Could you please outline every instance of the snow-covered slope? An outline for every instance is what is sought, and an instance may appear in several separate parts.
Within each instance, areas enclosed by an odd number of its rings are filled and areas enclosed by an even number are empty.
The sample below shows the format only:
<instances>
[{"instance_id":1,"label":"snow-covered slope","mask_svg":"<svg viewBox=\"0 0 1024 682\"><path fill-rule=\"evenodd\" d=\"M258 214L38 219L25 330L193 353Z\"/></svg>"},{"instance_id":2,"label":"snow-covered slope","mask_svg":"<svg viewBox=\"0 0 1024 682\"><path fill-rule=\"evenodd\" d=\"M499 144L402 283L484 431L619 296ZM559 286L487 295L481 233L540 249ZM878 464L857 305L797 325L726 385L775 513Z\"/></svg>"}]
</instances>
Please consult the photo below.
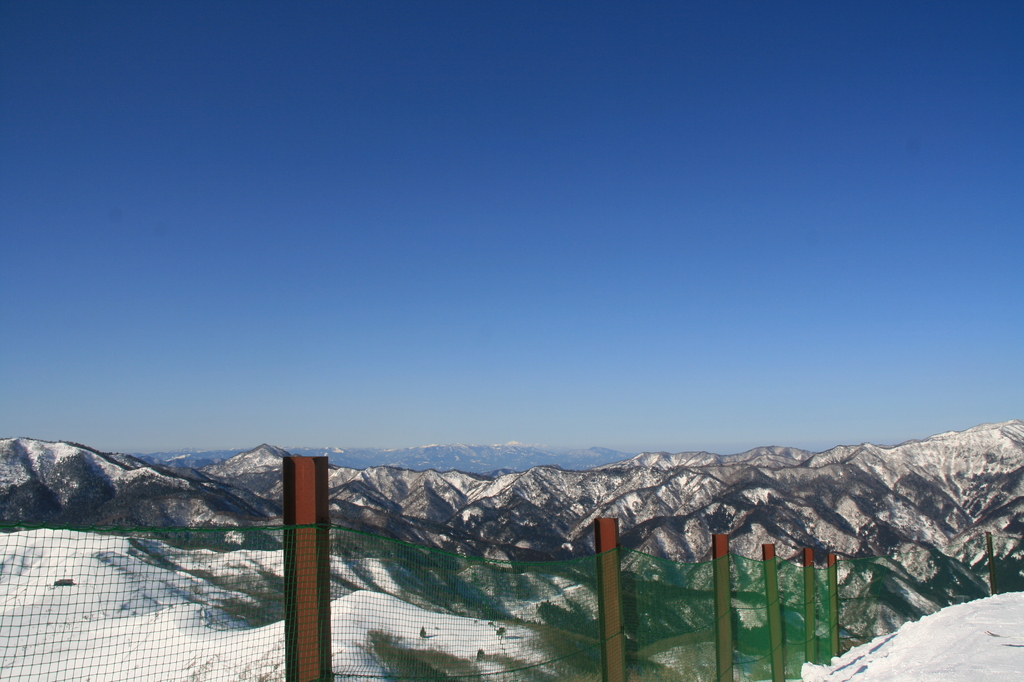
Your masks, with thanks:
<instances>
[{"instance_id":1,"label":"snow-covered slope","mask_svg":"<svg viewBox=\"0 0 1024 682\"><path fill-rule=\"evenodd\" d=\"M282 552L239 549L228 552L182 547L153 540L69 531L37 530L0 534L0 679L38 682L149 680L204 682L215 680L284 680L284 631L280 616ZM522 623L522 609L515 620L489 620L453 614L445 603L425 603L426 609L396 597L409 591L401 581L407 570L397 563L361 561L353 564L332 556L332 575L343 594L331 602L333 669L340 675L386 679L432 670L450 674L491 674L538 665L555 658L537 630ZM515 594L486 595L498 612L502 599L517 599ZM540 594L550 602L560 589ZM558 667L547 670L544 679L553 679Z\"/></svg>"},{"instance_id":2,"label":"snow-covered slope","mask_svg":"<svg viewBox=\"0 0 1024 682\"><path fill-rule=\"evenodd\" d=\"M1009 593L948 607L918 621L904 624L897 632L883 636L850 650L827 666L803 665L802 676L803 682L999 682L1024 679L1024 593Z\"/></svg>"}]
</instances>

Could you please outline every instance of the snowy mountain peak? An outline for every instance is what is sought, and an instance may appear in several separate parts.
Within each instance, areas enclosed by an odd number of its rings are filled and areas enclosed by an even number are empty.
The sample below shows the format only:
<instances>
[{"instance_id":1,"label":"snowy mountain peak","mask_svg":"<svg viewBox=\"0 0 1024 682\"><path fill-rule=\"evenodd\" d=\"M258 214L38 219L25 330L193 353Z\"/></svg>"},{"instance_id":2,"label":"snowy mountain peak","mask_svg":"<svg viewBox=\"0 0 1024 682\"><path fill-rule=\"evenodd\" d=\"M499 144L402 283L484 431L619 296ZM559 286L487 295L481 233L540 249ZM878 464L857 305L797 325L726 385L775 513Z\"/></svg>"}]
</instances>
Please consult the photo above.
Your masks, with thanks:
<instances>
[{"instance_id":1,"label":"snowy mountain peak","mask_svg":"<svg viewBox=\"0 0 1024 682\"><path fill-rule=\"evenodd\" d=\"M264 443L251 450L236 455L226 460L202 468L203 471L220 476L232 476L270 469L280 471L282 458L292 455L289 452L281 448Z\"/></svg>"},{"instance_id":2,"label":"snowy mountain peak","mask_svg":"<svg viewBox=\"0 0 1024 682\"><path fill-rule=\"evenodd\" d=\"M684 452L671 454L662 450L661 452L643 452L627 460L603 465L595 468L602 469L617 468L625 466L634 466L661 469L671 469L704 458L714 458L720 456L705 452Z\"/></svg>"},{"instance_id":3,"label":"snowy mountain peak","mask_svg":"<svg viewBox=\"0 0 1024 682\"><path fill-rule=\"evenodd\" d=\"M35 478L60 478L67 469L75 470L84 467L108 481L118 477L122 472L146 466L143 462L127 455L113 455L75 444L43 441L25 438L0 439L0 485L17 485Z\"/></svg>"}]
</instances>

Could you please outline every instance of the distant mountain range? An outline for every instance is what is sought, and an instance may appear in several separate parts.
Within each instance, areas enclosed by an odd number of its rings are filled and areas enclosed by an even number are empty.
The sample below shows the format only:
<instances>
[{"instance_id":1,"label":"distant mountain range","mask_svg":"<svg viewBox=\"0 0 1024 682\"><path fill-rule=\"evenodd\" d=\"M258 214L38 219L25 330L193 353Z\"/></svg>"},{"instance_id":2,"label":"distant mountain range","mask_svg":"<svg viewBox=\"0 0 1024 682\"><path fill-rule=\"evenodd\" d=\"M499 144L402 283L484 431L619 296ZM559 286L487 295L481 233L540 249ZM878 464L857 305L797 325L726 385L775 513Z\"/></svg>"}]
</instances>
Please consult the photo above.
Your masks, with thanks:
<instances>
[{"instance_id":1,"label":"distant mountain range","mask_svg":"<svg viewBox=\"0 0 1024 682\"><path fill-rule=\"evenodd\" d=\"M279 507L242 487L234 486L192 469L154 466L129 455L101 452L79 444L57 443L22 438L0 440L0 520L79 525L161 526L216 525L235 525L280 514Z\"/></svg>"},{"instance_id":2,"label":"distant mountain range","mask_svg":"<svg viewBox=\"0 0 1024 682\"><path fill-rule=\"evenodd\" d=\"M392 466L419 470L434 469L439 471L454 470L477 473L496 474L527 470L535 466L554 465L569 469L586 469L606 463L624 460L634 454L597 447L586 449L552 448L511 442L497 445L430 445L397 449L359 449L286 447L291 454L305 456L327 456L332 465L360 469L376 466ZM201 468L233 457L247 450L239 449L211 451L188 449L167 452L133 453L135 457L150 463L184 467Z\"/></svg>"},{"instance_id":3,"label":"distant mountain range","mask_svg":"<svg viewBox=\"0 0 1024 682\"><path fill-rule=\"evenodd\" d=\"M758 557L760 542L777 542L782 556L806 545L850 556L880 555L911 548L944 547L985 530L1024 535L1024 421L1016 420L889 446L839 446L820 453L771 446L728 457L705 452L647 453L575 471L547 465L504 474L383 466L357 467L332 465L330 475L331 515L341 525L468 554L523 560L563 558L592 552L591 521L598 516L618 517L624 546L676 560L695 561L707 556L711 533L730 533L737 553ZM193 469L172 458L158 465L127 455L103 453L84 446L23 439L0 440L0 518L10 521L136 525L235 525L280 522L281 458L289 452L267 444ZM396 452L420 462L450 461L457 456L485 465L496 447L522 448L529 458L528 446L432 446Z\"/></svg>"}]
</instances>

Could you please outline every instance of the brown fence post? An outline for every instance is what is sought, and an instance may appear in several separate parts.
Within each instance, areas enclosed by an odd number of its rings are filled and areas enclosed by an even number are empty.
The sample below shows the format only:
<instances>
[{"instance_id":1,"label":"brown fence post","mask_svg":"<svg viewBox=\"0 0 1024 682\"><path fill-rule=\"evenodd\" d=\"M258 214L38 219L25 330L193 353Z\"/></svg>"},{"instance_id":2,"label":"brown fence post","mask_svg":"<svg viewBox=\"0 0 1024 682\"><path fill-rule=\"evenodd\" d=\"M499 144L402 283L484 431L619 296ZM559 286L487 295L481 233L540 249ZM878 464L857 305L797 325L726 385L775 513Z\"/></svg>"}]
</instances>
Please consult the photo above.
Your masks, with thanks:
<instances>
[{"instance_id":1,"label":"brown fence post","mask_svg":"<svg viewBox=\"0 0 1024 682\"><path fill-rule=\"evenodd\" d=\"M812 663L816 663L816 634L815 597L814 550L806 547L803 551L804 575L804 615L805 637L805 660Z\"/></svg>"},{"instance_id":2,"label":"brown fence post","mask_svg":"<svg viewBox=\"0 0 1024 682\"><path fill-rule=\"evenodd\" d=\"M986 549L989 573L990 593L992 595L998 594L997 583L996 578L995 559L991 532L986 532Z\"/></svg>"},{"instance_id":3,"label":"brown fence post","mask_svg":"<svg viewBox=\"0 0 1024 682\"><path fill-rule=\"evenodd\" d=\"M778 581L778 568L774 544L762 544L763 566L768 626L769 633L772 682L785 682L785 651L783 641L781 610Z\"/></svg>"},{"instance_id":4,"label":"brown fence post","mask_svg":"<svg viewBox=\"0 0 1024 682\"><path fill-rule=\"evenodd\" d=\"M595 543L597 566L599 621L601 644L602 682L625 682L626 678L624 628L622 602L620 584L620 563L618 537L618 518L596 518L594 522Z\"/></svg>"},{"instance_id":5,"label":"brown fence post","mask_svg":"<svg viewBox=\"0 0 1024 682\"><path fill-rule=\"evenodd\" d=\"M829 552L827 561L828 571L829 613L830 622L829 626L830 636L831 654L834 658L840 655L839 618L838 573L837 555Z\"/></svg>"},{"instance_id":6,"label":"brown fence post","mask_svg":"<svg viewBox=\"0 0 1024 682\"><path fill-rule=\"evenodd\" d=\"M332 679L330 621L329 547L328 457L302 457L292 456L283 458L283 519L285 526L317 526L304 528L285 528L284 535L285 658L287 682L309 682L313 680Z\"/></svg>"},{"instance_id":7,"label":"brown fence post","mask_svg":"<svg viewBox=\"0 0 1024 682\"><path fill-rule=\"evenodd\" d=\"M731 610L730 568L729 559L729 536L725 534L712 534L712 541L715 617L716 665L718 682L733 682L733 644Z\"/></svg>"}]
</instances>

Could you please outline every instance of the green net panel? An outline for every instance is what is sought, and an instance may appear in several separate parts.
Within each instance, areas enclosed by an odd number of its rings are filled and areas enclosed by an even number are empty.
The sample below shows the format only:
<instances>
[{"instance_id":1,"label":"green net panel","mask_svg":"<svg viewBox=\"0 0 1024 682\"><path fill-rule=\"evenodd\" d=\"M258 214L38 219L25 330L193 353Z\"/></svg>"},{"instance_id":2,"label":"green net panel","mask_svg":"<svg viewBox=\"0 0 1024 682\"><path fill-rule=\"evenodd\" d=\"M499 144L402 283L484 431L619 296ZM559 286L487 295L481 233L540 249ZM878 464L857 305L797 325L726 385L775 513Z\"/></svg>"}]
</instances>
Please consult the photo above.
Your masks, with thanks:
<instances>
[{"instance_id":1,"label":"green net panel","mask_svg":"<svg viewBox=\"0 0 1024 682\"><path fill-rule=\"evenodd\" d=\"M830 606L828 576L828 568L821 567L813 569L814 585L815 615L815 626L813 634L814 648L814 658L812 662L819 664L829 664L832 658L831 641L831 625L833 618Z\"/></svg>"},{"instance_id":2,"label":"green net panel","mask_svg":"<svg viewBox=\"0 0 1024 682\"><path fill-rule=\"evenodd\" d=\"M592 556L564 562L516 563L469 558L341 529L331 529L331 630L335 679L444 679L477 678L500 680L601 680L596 590L596 562Z\"/></svg>"},{"instance_id":3,"label":"green net panel","mask_svg":"<svg viewBox=\"0 0 1024 682\"><path fill-rule=\"evenodd\" d=\"M789 560L777 560L785 658L785 674L787 679L799 679L802 665L806 662L823 663L829 661L827 571L814 568L813 596L814 628L808 628L806 615L808 611L805 587L805 568ZM809 647L813 653L807 657Z\"/></svg>"},{"instance_id":4,"label":"green net panel","mask_svg":"<svg viewBox=\"0 0 1024 682\"><path fill-rule=\"evenodd\" d=\"M987 581L958 558L934 549L916 548L912 550L894 554L890 559L894 569L890 581L905 596L899 606L894 608L907 620L914 620L947 606L988 596ZM911 599L910 594L917 595Z\"/></svg>"},{"instance_id":5,"label":"green net panel","mask_svg":"<svg viewBox=\"0 0 1024 682\"><path fill-rule=\"evenodd\" d=\"M985 592L989 594L991 576L987 552L986 535L980 535L968 539L952 547L948 553L960 559L978 581L984 584ZM994 538L994 548L999 547L999 538Z\"/></svg>"},{"instance_id":6,"label":"green net panel","mask_svg":"<svg viewBox=\"0 0 1024 682\"><path fill-rule=\"evenodd\" d=\"M988 596L987 569L982 548L981 570L941 551L917 549L885 557L844 560L839 563L840 635L844 650L873 638L893 632L906 622L916 620L947 606Z\"/></svg>"},{"instance_id":7,"label":"green net panel","mask_svg":"<svg viewBox=\"0 0 1024 682\"><path fill-rule=\"evenodd\" d=\"M627 637L627 663L630 681L651 680L710 682L716 678L714 631L715 616L712 566L710 562L691 564L678 563L627 550L622 550L621 569L624 618Z\"/></svg>"},{"instance_id":8,"label":"green net panel","mask_svg":"<svg viewBox=\"0 0 1024 682\"><path fill-rule=\"evenodd\" d=\"M149 530L90 532L51 528L5 529L0 540L0 679L64 682L72 680L137 680L276 679L283 665L280 530L250 529L231 531Z\"/></svg>"},{"instance_id":9,"label":"green net panel","mask_svg":"<svg viewBox=\"0 0 1024 682\"><path fill-rule=\"evenodd\" d=\"M764 562L745 558L737 555L731 555L732 612L734 644L733 667L735 680L770 680L772 676L771 661L772 649L768 621Z\"/></svg>"},{"instance_id":10,"label":"green net panel","mask_svg":"<svg viewBox=\"0 0 1024 682\"><path fill-rule=\"evenodd\" d=\"M312 565L296 565L295 572L319 571L327 588L319 596L331 616L318 621L325 653L323 680L396 680L601 681L597 561L593 556L558 562L508 562L466 557L340 528L106 529L0 526L0 679L17 681L230 680L270 682L286 680L286 637L305 642L286 615L303 587L285 583L285 561L297 538L319 533ZM633 682L712 682L717 676L714 563L677 563L622 548L620 577L627 678ZM730 554L728 622L731 626L732 677L736 681L771 680L773 654L781 657L787 679L798 679L803 662L828 663L831 655L828 571L774 558L770 564ZM903 623L953 604L989 595L989 572L985 537L970 538L947 553L918 549L889 556L838 562L839 631L842 650L894 631ZM1000 592L1024 589L1024 545L1019 538L993 536L994 569ZM778 585L778 629L769 627L769 566L774 566Z\"/></svg>"},{"instance_id":11,"label":"green net panel","mask_svg":"<svg viewBox=\"0 0 1024 682\"><path fill-rule=\"evenodd\" d=\"M878 636L892 632L905 620L888 605L892 598L892 585L887 582L894 569L892 561L887 557L845 560L839 562L840 638L842 650L846 650L864 643Z\"/></svg>"},{"instance_id":12,"label":"green net panel","mask_svg":"<svg viewBox=\"0 0 1024 682\"><path fill-rule=\"evenodd\" d=\"M249 680L267 682L285 679L284 529L184 530L136 529L82 530L20 527L4 529L0 541L0 680L133 680ZM330 646L333 679L381 679L600 680L594 557L563 562L517 563L472 559L342 529L329 530Z\"/></svg>"},{"instance_id":13,"label":"green net panel","mask_svg":"<svg viewBox=\"0 0 1024 682\"><path fill-rule=\"evenodd\" d=\"M1024 591L1024 541L1018 538L995 534L991 536L994 559L994 575L997 593L1016 592ZM990 579L985 537L981 536L968 542L964 560L970 565L974 573L979 576L988 584Z\"/></svg>"}]
</instances>

